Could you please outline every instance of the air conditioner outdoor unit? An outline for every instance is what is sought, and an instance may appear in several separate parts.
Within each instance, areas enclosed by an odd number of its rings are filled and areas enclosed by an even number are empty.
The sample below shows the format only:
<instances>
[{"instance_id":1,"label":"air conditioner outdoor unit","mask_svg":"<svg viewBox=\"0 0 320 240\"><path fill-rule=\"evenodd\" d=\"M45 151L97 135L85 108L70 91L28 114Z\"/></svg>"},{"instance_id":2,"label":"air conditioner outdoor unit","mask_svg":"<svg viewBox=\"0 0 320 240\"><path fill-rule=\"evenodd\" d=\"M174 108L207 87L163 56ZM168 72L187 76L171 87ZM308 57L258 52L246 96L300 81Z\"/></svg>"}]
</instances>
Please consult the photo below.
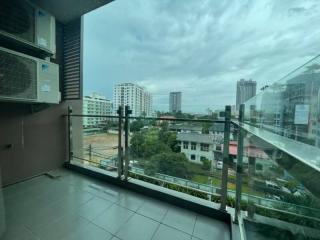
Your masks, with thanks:
<instances>
[{"instance_id":1,"label":"air conditioner outdoor unit","mask_svg":"<svg viewBox=\"0 0 320 240\"><path fill-rule=\"evenodd\" d=\"M30 3L26 0L0 0L0 35L28 44L30 44L36 47L44 50L54 55L56 51L55 24L55 18L46 12L37 7Z\"/></svg>"},{"instance_id":2,"label":"air conditioner outdoor unit","mask_svg":"<svg viewBox=\"0 0 320 240\"><path fill-rule=\"evenodd\" d=\"M59 80L59 66L51 62L36 58L0 47L0 101L13 101L26 102L49 103L60 103Z\"/></svg>"}]
</instances>

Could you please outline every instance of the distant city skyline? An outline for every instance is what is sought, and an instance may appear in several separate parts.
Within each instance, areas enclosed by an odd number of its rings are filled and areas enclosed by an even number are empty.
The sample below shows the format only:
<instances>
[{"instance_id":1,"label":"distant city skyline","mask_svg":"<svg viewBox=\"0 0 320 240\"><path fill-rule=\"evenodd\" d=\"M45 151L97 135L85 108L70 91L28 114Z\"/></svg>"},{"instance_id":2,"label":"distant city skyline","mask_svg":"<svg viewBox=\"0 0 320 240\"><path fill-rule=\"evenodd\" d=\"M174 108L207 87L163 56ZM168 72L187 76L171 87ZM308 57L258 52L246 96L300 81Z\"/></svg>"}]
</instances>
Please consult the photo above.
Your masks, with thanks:
<instances>
[{"instance_id":1,"label":"distant city skyline","mask_svg":"<svg viewBox=\"0 0 320 240\"><path fill-rule=\"evenodd\" d=\"M182 93L180 92L170 92L169 97L169 112L181 112L182 110Z\"/></svg>"},{"instance_id":2,"label":"distant city skyline","mask_svg":"<svg viewBox=\"0 0 320 240\"><path fill-rule=\"evenodd\" d=\"M256 81L254 81L251 79L247 80L243 79L241 79L237 82L236 95L236 110L240 110L239 109L240 104L244 103L248 100L256 95L257 85Z\"/></svg>"},{"instance_id":3,"label":"distant city skyline","mask_svg":"<svg viewBox=\"0 0 320 240\"><path fill-rule=\"evenodd\" d=\"M153 0L147 1L141 0L131 1L117 0L84 16L84 64L84 95L97 90L111 99L113 86L118 83L131 82L144 87L154 96L154 109L167 112L169 108L168 95L170 91L183 91L183 112L205 112L207 108L216 109L222 109L226 105L234 105L236 101L236 81L241 78L257 80L257 88L271 84L307 61L319 53L320 29L314 27L314 22L320 22L319 5L317 1L312 0L304 1L289 0L252 1L248 2L236 1L231 1L227 4L222 1L161 1Z\"/></svg>"}]
</instances>

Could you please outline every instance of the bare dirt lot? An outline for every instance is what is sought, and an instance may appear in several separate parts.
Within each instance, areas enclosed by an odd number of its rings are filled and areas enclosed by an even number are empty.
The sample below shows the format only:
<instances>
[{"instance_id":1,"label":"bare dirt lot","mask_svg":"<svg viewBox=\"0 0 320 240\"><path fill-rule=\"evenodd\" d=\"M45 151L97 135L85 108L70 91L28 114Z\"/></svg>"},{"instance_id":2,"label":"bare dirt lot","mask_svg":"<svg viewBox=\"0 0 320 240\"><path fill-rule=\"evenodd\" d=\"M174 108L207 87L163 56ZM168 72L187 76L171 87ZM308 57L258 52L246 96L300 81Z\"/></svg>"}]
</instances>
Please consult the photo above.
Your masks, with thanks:
<instances>
[{"instance_id":1,"label":"bare dirt lot","mask_svg":"<svg viewBox=\"0 0 320 240\"><path fill-rule=\"evenodd\" d=\"M102 159L117 155L118 149L117 150L118 142L118 134L102 133L100 134L89 135L83 136L83 145L85 158L88 158L90 149L89 145L90 146L91 144L91 160L97 161Z\"/></svg>"}]
</instances>

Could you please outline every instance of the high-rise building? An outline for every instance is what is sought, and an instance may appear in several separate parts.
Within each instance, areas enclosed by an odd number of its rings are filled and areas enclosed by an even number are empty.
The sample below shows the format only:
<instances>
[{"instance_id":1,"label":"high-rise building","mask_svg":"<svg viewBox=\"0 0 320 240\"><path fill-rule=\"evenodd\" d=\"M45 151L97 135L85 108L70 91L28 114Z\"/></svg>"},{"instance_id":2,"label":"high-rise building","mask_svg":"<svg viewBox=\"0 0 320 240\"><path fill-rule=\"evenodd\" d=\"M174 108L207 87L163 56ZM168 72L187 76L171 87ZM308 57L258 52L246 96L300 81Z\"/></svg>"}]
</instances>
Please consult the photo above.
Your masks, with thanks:
<instances>
[{"instance_id":1,"label":"high-rise building","mask_svg":"<svg viewBox=\"0 0 320 240\"><path fill-rule=\"evenodd\" d=\"M177 112L181 111L181 99L182 93L180 92L170 92L169 101L169 112Z\"/></svg>"},{"instance_id":2,"label":"high-rise building","mask_svg":"<svg viewBox=\"0 0 320 240\"><path fill-rule=\"evenodd\" d=\"M120 105L121 106L125 107L124 106L128 105L132 111L132 116L138 117L143 116L151 117L152 115L152 97L150 93L144 88L132 83L121 83L123 84L118 84L114 87L113 94L114 114L116 114L116 112Z\"/></svg>"},{"instance_id":3,"label":"high-rise building","mask_svg":"<svg viewBox=\"0 0 320 240\"><path fill-rule=\"evenodd\" d=\"M111 115L112 113L112 104L110 100L106 99L106 97L101 95L97 93L93 93L89 96L85 96L83 99L83 114L86 115ZM83 118L83 126L86 127L97 127L102 123L108 118L98 117L87 117Z\"/></svg>"},{"instance_id":4,"label":"high-rise building","mask_svg":"<svg viewBox=\"0 0 320 240\"><path fill-rule=\"evenodd\" d=\"M257 87L256 81L242 79L237 82L236 105L236 109L239 110L239 106L246 101L256 95L256 85Z\"/></svg>"}]
</instances>

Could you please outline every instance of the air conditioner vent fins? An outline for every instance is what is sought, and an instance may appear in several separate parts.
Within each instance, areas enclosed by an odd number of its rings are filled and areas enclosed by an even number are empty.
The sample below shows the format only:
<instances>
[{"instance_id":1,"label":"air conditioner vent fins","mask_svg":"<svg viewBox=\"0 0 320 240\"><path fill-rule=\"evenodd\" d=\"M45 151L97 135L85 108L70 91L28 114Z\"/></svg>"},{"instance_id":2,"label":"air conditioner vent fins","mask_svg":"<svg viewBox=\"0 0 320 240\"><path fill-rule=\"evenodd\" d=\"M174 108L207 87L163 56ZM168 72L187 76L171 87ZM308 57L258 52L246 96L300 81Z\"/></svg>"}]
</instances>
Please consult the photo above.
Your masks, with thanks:
<instances>
[{"instance_id":1,"label":"air conditioner vent fins","mask_svg":"<svg viewBox=\"0 0 320 240\"><path fill-rule=\"evenodd\" d=\"M0 97L4 97L20 99L32 99L37 100L37 64L34 60L11 54L7 52L0 51Z\"/></svg>"},{"instance_id":2,"label":"air conditioner vent fins","mask_svg":"<svg viewBox=\"0 0 320 240\"><path fill-rule=\"evenodd\" d=\"M30 42L35 42L35 17L34 10L26 1L20 0L1 0L0 11L0 30L7 32L23 39Z\"/></svg>"}]
</instances>

